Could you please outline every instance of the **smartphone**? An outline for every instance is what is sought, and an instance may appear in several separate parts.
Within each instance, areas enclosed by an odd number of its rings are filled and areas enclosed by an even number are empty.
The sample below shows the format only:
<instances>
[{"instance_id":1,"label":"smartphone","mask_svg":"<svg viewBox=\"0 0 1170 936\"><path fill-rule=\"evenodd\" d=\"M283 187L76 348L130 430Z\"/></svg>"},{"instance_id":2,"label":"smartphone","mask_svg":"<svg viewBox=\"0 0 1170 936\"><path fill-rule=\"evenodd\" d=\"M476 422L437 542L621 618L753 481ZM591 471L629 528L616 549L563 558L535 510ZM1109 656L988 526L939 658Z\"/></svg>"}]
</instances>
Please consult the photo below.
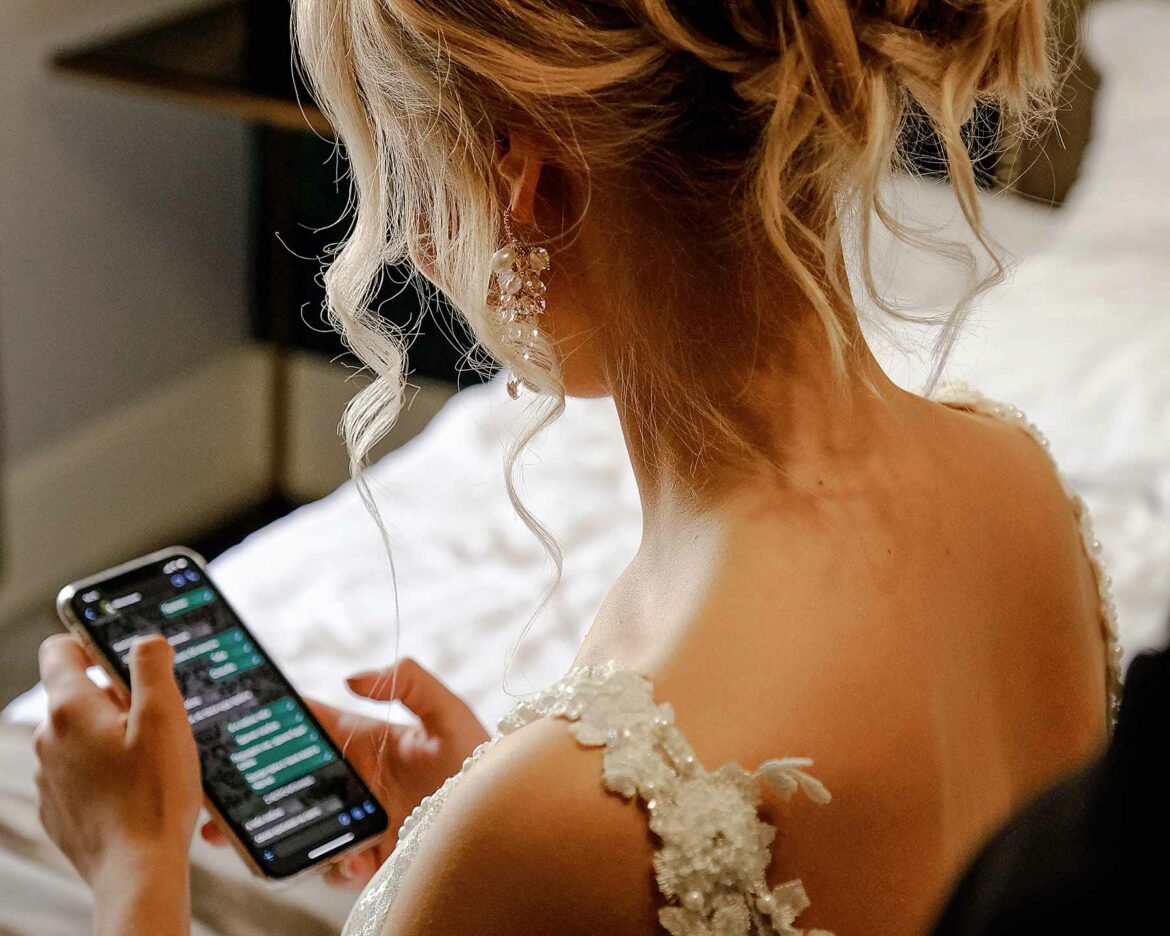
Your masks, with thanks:
<instances>
[{"instance_id":1,"label":"smartphone","mask_svg":"<svg viewBox=\"0 0 1170 936\"><path fill-rule=\"evenodd\" d=\"M189 548L171 547L66 586L57 597L58 612L66 626L83 641L116 682L129 692L128 652L135 637L161 632L174 648L176 675L199 751L206 807L220 822L239 854L256 875L282 881L366 846L387 831L389 816L210 578L204 560Z\"/></svg>"}]
</instances>

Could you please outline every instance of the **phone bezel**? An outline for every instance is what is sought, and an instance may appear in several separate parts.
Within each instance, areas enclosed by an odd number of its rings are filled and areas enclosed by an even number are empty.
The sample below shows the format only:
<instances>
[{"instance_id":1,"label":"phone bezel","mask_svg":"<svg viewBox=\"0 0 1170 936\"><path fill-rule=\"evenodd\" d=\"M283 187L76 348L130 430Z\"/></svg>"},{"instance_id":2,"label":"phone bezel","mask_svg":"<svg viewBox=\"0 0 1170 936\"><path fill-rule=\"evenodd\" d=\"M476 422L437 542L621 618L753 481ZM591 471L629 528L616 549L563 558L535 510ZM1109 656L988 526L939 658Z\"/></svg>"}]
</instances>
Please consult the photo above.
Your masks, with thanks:
<instances>
[{"instance_id":1,"label":"phone bezel","mask_svg":"<svg viewBox=\"0 0 1170 936\"><path fill-rule=\"evenodd\" d=\"M286 875L276 875L268 872L254 857L233 824L221 811L204 785L203 804L225 833L229 843L253 874L273 883L287 884L335 864L348 855L368 848L376 838L389 830L390 817L387 810L306 704L303 698L266 649L232 605L210 574L206 560L196 551L184 546L172 546L141 556L68 584L59 591L55 602L58 615L70 633L83 643L92 659L103 668L114 684L129 698L130 689L106 651L94 641L85 625L77 616L72 605L72 599L78 593L108 580L173 557L185 557L196 565L252 641L280 676L293 696L303 707L309 720L366 790L370 799L376 802L386 820L386 826L380 831L374 831L339 850L321 858L301 869Z\"/></svg>"}]
</instances>

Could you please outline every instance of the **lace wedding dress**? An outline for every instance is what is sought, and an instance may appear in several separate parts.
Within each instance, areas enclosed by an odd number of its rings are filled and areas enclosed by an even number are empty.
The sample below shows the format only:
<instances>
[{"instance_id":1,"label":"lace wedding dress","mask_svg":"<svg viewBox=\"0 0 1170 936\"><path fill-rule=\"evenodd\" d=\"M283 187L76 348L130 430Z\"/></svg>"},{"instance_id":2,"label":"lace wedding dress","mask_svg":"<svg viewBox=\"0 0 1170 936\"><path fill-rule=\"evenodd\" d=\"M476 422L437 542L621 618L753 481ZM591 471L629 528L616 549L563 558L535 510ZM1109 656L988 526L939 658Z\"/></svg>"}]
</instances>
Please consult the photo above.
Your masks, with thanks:
<instances>
[{"instance_id":1,"label":"lace wedding dress","mask_svg":"<svg viewBox=\"0 0 1170 936\"><path fill-rule=\"evenodd\" d=\"M750 772L733 763L707 770L675 724L671 705L654 701L652 683L635 672L610 664L576 667L556 684L517 704L499 723L500 734L476 748L456 774L422 802L402 824L396 849L362 892L344 928L343 936L382 936L386 917L424 836L461 777L502 737L538 719L553 717L568 720L573 736L581 746L604 748L602 783L610 792L643 802L649 825L659 843L653 866L663 905L659 911L659 923L672 936L830 936L823 931L799 929L796 921L809 902L799 879L770 888L764 879L776 830L758 817L762 781L787 800L799 792L816 804L828 804L831 794L806 770L812 760L791 757L769 760ZM1107 645L1107 705L1112 725L1120 694L1120 661L1115 608L1087 509L1065 484L1065 488L1085 542L1100 594L1102 631ZM939 402L1018 424L1046 449L1048 440L1015 407L991 401L958 385L935 397Z\"/></svg>"}]
</instances>

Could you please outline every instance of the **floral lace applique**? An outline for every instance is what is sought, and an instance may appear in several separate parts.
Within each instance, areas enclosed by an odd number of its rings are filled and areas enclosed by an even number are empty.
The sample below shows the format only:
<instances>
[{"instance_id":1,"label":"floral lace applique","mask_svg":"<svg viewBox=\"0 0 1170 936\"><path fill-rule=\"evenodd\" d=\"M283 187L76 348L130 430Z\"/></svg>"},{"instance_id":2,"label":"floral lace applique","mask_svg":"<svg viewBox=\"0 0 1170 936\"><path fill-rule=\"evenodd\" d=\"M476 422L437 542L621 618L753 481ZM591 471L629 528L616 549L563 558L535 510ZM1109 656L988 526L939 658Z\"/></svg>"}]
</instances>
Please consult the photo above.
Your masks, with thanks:
<instances>
[{"instance_id":1,"label":"floral lace applique","mask_svg":"<svg viewBox=\"0 0 1170 936\"><path fill-rule=\"evenodd\" d=\"M764 878L776 830L758 818L761 778L786 800L800 790L815 803L829 803L829 792L803 769L812 764L805 758L770 759L752 773L733 763L707 772L676 725L671 705L654 703L651 683L636 673L611 664L578 667L552 687L519 704L499 724L504 735L545 716L562 717L571 722L570 730L580 745L604 748L604 781L607 788L626 798L641 797L649 813L649 826L661 842L654 863L658 886L668 904L659 911L660 924L673 936L752 936L757 933L791 936L829 936L822 931L801 930L795 920L810 903L799 879L769 888Z\"/></svg>"}]
</instances>

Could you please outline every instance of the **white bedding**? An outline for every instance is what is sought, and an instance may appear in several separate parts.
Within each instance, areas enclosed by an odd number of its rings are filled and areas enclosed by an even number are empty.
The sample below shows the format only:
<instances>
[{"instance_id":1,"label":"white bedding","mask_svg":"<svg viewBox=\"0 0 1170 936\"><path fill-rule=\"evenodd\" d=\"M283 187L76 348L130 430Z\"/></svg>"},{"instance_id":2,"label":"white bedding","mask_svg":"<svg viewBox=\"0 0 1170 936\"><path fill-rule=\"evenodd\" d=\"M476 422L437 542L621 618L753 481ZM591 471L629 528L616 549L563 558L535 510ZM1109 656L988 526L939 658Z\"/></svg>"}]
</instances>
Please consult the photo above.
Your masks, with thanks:
<instances>
[{"instance_id":1,"label":"white bedding","mask_svg":"<svg viewBox=\"0 0 1170 936\"><path fill-rule=\"evenodd\" d=\"M1170 140L1170 103L1156 73L1170 46L1170 13L1163 4L1130 0L1099 11L1092 33L1094 55L1107 71L1089 160L1071 202L1058 215L1006 198L987 199L991 230L1022 259L1012 282L993 292L957 352L949 376L967 379L988 394L1018 403L1051 437L1054 453L1094 512L1115 583L1126 655L1164 639L1170 606L1170 216L1170 190L1157 158ZM500 439L520 410L497 382L458 393L420 437L370 469L392 538L398 577L401 650L439 672L489 722L510 704L502 682L506 651L536 607L550 571L541 549L515 516L503 492ZM271 652L305 693L349 705L341 680L350 671L388 663L395 654L395 613L388 566L372 523L348 486L253 535L214 563L216 579ZM610 401L573 400L562 420L534 448L527 474L527 500L565 546L565 580L516 652L510 687L518 692L546 683L565 669L607 588L636 548L640 521L635 489ZM939 267L889 265L894 291L934 299L949 280ZM899 196L922 216L937 218L940 190L926 183L904 183ZM892 374L910 386L923 377L922 361L885 350ZM38 721L44 698L36 689L5 710L5 720ZM1137 36L1154 50L1121 55L1115 47Z\"/></svg>"}]
</instances>

